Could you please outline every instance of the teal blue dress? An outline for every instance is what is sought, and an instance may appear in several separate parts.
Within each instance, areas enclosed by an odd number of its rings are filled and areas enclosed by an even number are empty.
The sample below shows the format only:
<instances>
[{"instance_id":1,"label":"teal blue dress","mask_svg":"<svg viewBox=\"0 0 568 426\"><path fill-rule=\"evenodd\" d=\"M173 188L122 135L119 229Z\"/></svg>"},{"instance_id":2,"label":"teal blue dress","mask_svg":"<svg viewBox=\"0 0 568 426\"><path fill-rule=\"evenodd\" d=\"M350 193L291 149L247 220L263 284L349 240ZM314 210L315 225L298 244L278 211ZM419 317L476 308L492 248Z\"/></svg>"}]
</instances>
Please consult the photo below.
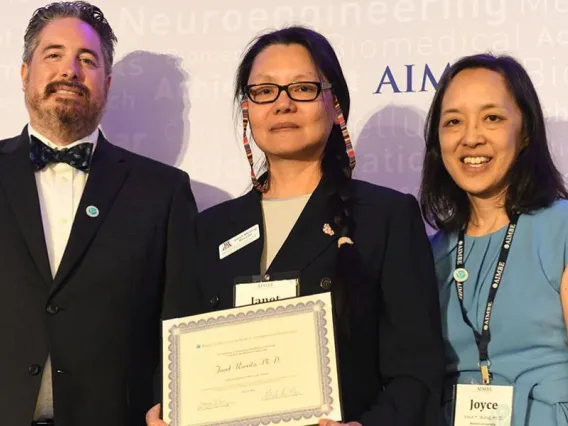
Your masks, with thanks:
<instances>
[{"instance_id":1,"label":"teal blue dress","mask_svg":"<svg viewBox=\"0 0 568 426\"><path fill-rule=\"evenodd\" d=\"M489 354L494 385L511 384L515 388L512 426L568 426L568 341L560 295L561 276L568 261L568 201L562 200L554 203L551 207L520 217L502 280L493 307L490 325L491 336ZM481 383L481 378L478 366L478 351L472 331L463 321L453 275L456 259L457 235L438 232L432 239L440 296L443 332L445 342L446 374L443 406L439 425L451 425L453 402L453 388L456 383ZM484 317L489 290L507 226L496 232L482 237L465 237L465 265L470 277L464 284L464 305L469 319L479 332Z\"/></svg>"}]
</instances>

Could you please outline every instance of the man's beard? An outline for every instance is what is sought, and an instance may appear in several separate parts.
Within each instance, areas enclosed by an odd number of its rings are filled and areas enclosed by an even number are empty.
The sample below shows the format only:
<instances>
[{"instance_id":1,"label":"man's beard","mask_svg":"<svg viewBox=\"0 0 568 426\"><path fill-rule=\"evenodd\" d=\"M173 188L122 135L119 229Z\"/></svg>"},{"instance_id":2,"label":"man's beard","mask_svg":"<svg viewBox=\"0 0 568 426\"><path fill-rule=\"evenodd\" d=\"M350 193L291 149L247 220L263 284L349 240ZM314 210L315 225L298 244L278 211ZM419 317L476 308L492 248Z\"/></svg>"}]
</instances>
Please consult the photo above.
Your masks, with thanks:
<instances>
[{"instance_id":1,"label":"man's beard","mask_svg":"<svg viewBox=\"0 0 568 426\"><path fill-rule=\"evenodd\" d=\"M109 91L105 88L102 98L93 98L88 88L80 83L69 81L58 81L47 84L43 94L25 91L25 99L29 109L34 112L35 117L43 128L47 128L56 133L63 139L71 141L77 140L93 132L101 120ZM46 106L45 104L49 97L57 96L55 91L59 89L77 91L82 95L76 99L69 99L63 96L54 101L54 105Z\"/></svg>"}]
</instances>

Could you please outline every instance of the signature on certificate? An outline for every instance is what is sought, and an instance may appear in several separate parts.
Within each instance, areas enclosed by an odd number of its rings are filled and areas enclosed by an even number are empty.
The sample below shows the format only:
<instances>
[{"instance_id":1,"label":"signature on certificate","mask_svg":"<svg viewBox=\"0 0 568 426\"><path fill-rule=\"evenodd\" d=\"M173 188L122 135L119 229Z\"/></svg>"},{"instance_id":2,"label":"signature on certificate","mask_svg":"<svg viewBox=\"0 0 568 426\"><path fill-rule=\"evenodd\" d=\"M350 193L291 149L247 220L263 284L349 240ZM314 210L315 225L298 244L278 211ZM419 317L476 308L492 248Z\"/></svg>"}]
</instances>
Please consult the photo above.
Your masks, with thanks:
<instances>
[{"instance_id":1,"label":"signature on certificate","mask_svg":"<svg viewBox=\"0 0 568 426\"><path fill-rule=\"evenodd\" d=\"M200 411L212 410L222 408L226 408L230 407L232 403L218 399L213 399L215 400L202 402L198 405L197 410Z\"/></svg>"},{"instance_id":2,"label":"signature on certificate","mask_svg":"<svg viewBox=\"0 0 568 426\"><path fill-rule=\"evenodd\" d=\"M277 389L268 388L265 393L265 395L260 399L265 400L270 400L287 398L292 397L300 396L303 394L294 387L285 387Z\"/></svg>"}]
</instances>

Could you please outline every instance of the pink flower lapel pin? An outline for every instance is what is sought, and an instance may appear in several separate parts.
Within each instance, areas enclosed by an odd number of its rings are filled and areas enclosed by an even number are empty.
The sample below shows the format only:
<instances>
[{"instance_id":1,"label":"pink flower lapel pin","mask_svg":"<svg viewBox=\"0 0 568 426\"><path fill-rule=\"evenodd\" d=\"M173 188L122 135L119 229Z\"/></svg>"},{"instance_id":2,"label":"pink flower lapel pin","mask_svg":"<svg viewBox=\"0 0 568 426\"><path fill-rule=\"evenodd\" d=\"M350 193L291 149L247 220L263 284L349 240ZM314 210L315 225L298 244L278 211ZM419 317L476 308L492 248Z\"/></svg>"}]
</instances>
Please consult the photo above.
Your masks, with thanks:
<instances>
[{"instance_id":1,"label":"pink flower lapel pin","mask_svg":"<svg viewBox=\"0 0 568 426\"><path fill-rule=\"evenodd\" d=\"M333 230L329 224L327 223L326 222L323 226L322 231L326 234L330 236L332 236L335 234Z\"/></svg>"}]
</instances>

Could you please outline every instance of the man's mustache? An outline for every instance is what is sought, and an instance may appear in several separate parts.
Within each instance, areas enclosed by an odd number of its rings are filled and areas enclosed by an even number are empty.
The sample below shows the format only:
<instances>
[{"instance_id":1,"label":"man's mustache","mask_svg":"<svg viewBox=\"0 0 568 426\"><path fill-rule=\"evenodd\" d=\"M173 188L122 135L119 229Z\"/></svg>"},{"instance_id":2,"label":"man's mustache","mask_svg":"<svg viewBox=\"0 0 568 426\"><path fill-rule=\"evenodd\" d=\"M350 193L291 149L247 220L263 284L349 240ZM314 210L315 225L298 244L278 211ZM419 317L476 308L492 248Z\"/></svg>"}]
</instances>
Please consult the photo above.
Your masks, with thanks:
<instances>
[{"instance_id":1,"label":"man's mustache","mask_svg":"<svg viewBox=\"0 0 568 426\"><path fill-rule=\"evenodd\" d=\"M77 92L82 96L88 99L90 94L89 89L84 85L78 82L62 81L55 81L47 84L45 90L45 94L44 98L46 98L52 94L59 90L67 90Z\"/></svg>"}]
</instances>

